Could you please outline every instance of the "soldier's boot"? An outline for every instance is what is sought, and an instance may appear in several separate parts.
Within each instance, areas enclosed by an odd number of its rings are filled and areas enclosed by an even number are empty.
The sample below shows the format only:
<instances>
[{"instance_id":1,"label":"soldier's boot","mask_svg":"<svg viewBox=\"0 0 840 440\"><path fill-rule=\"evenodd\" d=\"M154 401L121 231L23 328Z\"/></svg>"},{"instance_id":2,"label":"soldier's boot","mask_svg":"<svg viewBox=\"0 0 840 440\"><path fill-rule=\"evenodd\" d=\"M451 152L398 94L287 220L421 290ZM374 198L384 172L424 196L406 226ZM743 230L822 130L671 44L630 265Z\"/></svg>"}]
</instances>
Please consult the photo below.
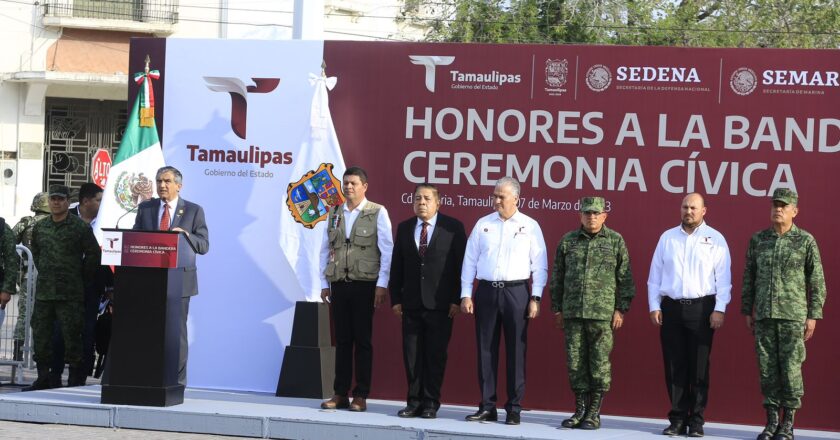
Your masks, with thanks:
<instances>
[{"instance_id":1,"label":"soldier's boot","mask_svg":"<svg viewBox=\"0 0 840 440\"><path fill-rule=\"evenodd\" d=\"M18 361L22 361L23 359L23 355L22 351L23 345L23 340L15 339L13 343L13 360Z\"/></svg>"},{"instance_id":2,"label":"soldier's boot","mask_svg":"<svg viewBox=\"0 0 840 440\"><path fill-rule=\"evenodd\" d=\"M575 412L571 417L562 421L560 426L567 428L578 428L585 415L588 403L589 394L584 392L575 393Z\"/></svg>"},{"instance_id":3,"label":"soldier's boot","mask_svg":"<svg viewBox=\"0 0 840 440\"><path fill-rule=\"evenodd\" d=\"M68 382L68 387L84 386L86 381L86 375L84 371L81 367L70 367L69 371Z\"/></svg>"},{"instance_id":4,"label":"soldier's boot","mask_svg":"<svg viewBox=\"0 0 840 440\"><path fill-rule=\"evenodd\" d=\"M779 407L771 405L765 405L767 422L764 429L758 436L756 440L771 440L774 436L778 428L779 424L779 413L778 415Z\"/></svg>"},{"instance_id":5,"label":"soldier's boot","mask_svg":"<svg viewBox=\"0 0 840 440\"><path fill-rule=\"evenodd\" d=\"M774 436L773 440L794 440L794 416L797 409L789 408L783 408L784 412L784 415L779 427Z\"/></svg>"},{"instance_id":6,"label":"soldier's boot","mask_svg":"<svg viewBox=\"0 0 840 440\"><path fill-rule=\"evenodd\" d=\"M584 418L581 422L579 428L586 430L594 430L599 429L601 424L600 419L600 412L605 392L597 391L590 394L590 401L585 414Z\"/></svg>"},{"instance_id":7,"label":"soldier's boot","mask_svg":"<svg viewBox=\"0 0 840 440\"><path fill-rule=\"evenodd\" d=\"M22 391L31 391L42 390L51 388L50 383L50 375L49 366L45 366L38 364L37 367L37 378L30 386L22 388Z\"/></svg>"}]
</instances>

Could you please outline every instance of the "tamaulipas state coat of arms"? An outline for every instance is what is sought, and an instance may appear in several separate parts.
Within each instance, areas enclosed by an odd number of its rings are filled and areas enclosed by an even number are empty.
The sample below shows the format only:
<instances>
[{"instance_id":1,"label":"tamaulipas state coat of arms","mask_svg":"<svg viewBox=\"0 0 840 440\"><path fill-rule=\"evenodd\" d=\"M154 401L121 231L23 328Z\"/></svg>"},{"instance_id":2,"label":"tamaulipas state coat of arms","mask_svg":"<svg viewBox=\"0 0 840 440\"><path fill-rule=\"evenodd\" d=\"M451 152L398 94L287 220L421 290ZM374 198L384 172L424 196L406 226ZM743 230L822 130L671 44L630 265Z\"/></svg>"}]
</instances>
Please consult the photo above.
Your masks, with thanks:
<instances>
[{"instance_id":1,"label":"tamaulipas state coat of arms","mask_svg":"<svg viewBox=\"0 0 840 440\"><path fill-rule=\"evenodd\" d=\"M329 163L323 163L315 170L309 171L296 182L289 184L287 192L287 205L296 222L300 223L305 227L311 229L320 221L326 220L330 208L340 205L345 201L341 189L341 182L332 174L333 164Z\"/></svg>"}]
</instances>

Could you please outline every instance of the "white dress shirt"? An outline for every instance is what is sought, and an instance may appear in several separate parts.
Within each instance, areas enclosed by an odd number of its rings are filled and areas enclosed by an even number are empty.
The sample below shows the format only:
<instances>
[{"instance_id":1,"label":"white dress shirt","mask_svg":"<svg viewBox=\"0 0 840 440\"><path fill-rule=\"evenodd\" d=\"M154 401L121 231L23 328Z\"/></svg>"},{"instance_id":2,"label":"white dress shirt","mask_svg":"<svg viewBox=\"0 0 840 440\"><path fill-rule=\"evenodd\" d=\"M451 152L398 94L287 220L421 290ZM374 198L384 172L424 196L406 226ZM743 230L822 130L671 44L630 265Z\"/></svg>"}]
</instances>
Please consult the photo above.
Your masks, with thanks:
<instances>
[{"instance_id":1,"label":"white dress shirt","mask_svg":"<svg viewBox=\"0 0 840 440\"><path fill-rule=\"evenodd\" d=\"M462 268L461 283L462 289L461 298L472 297L473 285L475 279L490 281L510 281L525 280L532 277L532 295L541 296L547 281L547 260L546 247L541 229L537 222L519 211L505 221L495 212L479 219L472 231L468 240Z\"/></svg>"},{"instance_id":2,"label":"white dress shirt","mask_svg":"<svg viewBox=\"0 0 840 440\"><path fill-rule=\"evenodd\" d=\"M661 299L666 296L676 300L683 299L694 299L709 295L716 295L715 311L724 312L731 298L731 258L726 240L719 232L703 222L692 234L686 234L681 225L664 232L660 238L653 256L648 281L648 292L649 308L651 312L660 310Z\"/></svg>"},{"instance_id":3,"label":"white dress shirt","mask_svg":"<svg viewBox=\"0 0 840 440\"><path fill-rule=\"evenodd\" d=\"M168 202L166 202L160 199L160 206L157 218L157 226L160 227L160 224L163 217L164 205L169 205L170 225L170 229L171 229L173 221L175 217L175 211L178 201L178 197Z\"/></svg>"},{"instance_id":4,"label":"white dress shirt","mask_svg":"<svg viewBox=\"0 0 840 440\"><path fill-rule=\"evenodd\" d=\"M391 229L391 223L386 209L383 205L379 211L377 217L377 245L380 252L380 267L376 286L379 287L387 288L390 275L390 270L393 248L393 239ZM344 219L345 231L345 238L349 239L354 223L367 203L367 199L365 199L352 210L348 210L346 203L342 204ZM320 254L321 280L322 288L329 288L330 286L323 271L326 267L329 261L330 248L328 228L324 228L324 234L321 247Z\"/></svg>"},{"instance_id":5,"label":"white dress shirt","mask_svg":"<svg viewBox=\"0 0 840 440\"><path fill-rule=\"evenodd\" d=\"M436 213L432 218L427 221L428 224L427 229L427 246L431 241L432 235L435 227L438 216ZM420 237L422 230L422 225L424 221L417 217L417 224L415 230L414 237L418 250L420 245Z\"/></svg>"}]
</instances>

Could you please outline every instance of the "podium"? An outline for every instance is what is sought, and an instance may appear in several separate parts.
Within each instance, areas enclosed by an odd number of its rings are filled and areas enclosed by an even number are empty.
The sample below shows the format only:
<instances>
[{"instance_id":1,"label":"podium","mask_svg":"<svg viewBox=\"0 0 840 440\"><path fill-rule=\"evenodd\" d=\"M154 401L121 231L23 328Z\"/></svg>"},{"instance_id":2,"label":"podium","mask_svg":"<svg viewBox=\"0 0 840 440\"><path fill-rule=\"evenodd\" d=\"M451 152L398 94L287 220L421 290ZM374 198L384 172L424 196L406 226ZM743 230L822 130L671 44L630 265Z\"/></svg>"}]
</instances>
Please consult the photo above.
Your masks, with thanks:
<instances>
[{"instance_id":1,"label":"podium","mask_svg":"<svg viewBox=\"0 0 840 440\"><path fill-rule=\"evenodd\" d=\"M185 236L176 232L103 229L102 265L115 265L112 331L108 352L107 381L102 384L101 403L165 407L183 403L184 387L178 383L178 376L184 267L195 267L195 253Z\"/></svg>"}]
</instances>

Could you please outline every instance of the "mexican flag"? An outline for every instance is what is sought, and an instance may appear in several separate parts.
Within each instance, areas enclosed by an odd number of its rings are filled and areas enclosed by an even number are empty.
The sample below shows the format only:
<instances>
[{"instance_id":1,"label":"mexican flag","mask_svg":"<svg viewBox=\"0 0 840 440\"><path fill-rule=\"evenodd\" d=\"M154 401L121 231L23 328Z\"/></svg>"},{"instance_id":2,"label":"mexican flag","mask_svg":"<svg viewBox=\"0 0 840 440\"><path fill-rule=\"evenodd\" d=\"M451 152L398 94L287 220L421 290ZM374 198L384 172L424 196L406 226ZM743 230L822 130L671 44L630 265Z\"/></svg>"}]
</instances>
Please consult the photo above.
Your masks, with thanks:
<instances>
[{"instance_id":1,"label":"mexican flag","mask_svg":"<svg viewBox=\"0 0 840 440\"><path fill-rule=\"evenodd\" d=\"M154 117L154 97L151 80L159 78L160 74L155 70L151 71L147 68L145 72L135 74L134 79L141 87L128 118L126 129L108 175L99 212L94 227L94 233L102 246L102 228L112 228L131 229L134 224L136 210L139 203L157 196L155 180L157 170L165 165Z\"/></svg>"}]
</instances>

